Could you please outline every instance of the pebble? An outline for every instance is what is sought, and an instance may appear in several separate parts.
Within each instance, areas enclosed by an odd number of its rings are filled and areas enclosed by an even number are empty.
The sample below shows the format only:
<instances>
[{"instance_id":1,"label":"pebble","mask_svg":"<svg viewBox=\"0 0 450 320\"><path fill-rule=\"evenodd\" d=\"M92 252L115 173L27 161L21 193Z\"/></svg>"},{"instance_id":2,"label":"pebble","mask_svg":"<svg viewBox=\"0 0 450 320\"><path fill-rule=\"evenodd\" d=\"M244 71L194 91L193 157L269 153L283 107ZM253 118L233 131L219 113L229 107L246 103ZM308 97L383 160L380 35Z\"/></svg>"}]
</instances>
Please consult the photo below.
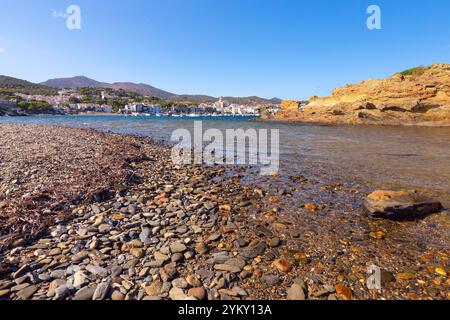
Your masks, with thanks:
<instances>
[{"instance_id":1,"label":"pebble","mask_svg":"<svg viewBox=\"0 0 450 320\"><path fill-rule=\"evenodd\" d=\"M110 288L110 282L103 282L99 284L98 284L94 292L92 300L104 300L106 297Z\"/></svg>"},{"instance_id":2,"label":"pebble","mask_svg":"<svg viewBox=\"0 0 450 320\"><path fill-rule=\"evenodd\" d=\"M202 242L198 243L197 243L195 247L195 252L202 255L208 253L209 251L209 247L206 243Z\"/></svg>"},{"instance_id":3,"label":"pebble","mask_svg":"<svg viewBox=\"0 0 450 320\"><path fill-rule=\"evenodd\" d=\"M287 296L289 300L306 300L306 298L304 290L300 284L294 283L287 291Z\"/></svg>"},{"instance_id":4,"label":"pebble","mask_svg":"<svg viewBox=\"0 0 450 320\"><path fill-rule=\"evenodd\" d=\"M352 300L353 298L352 292L351 289L342 284L339 284L335 286L337 296L343 300Z\"/></svg>"},{"instance_id":5,"label":"pebble","mask_svg":"<svg viewBox=\"0 0 450 320\"><path fill-rule=\"evenodd\" d=\"M55 289L54 294L54 300L60 300L66 297L66 296L69 292L67 285L63 285Z\"/></svg>"},{"instance_id":6,"label":"pebble","mask_svg":"<svg viewBox=\"0 0 450 320\"><path fill-rule=\"evenodd\" d=\"M219 271L224 271L232 273L237 273L241 272L242 268L241 268L237 266L226 264L217 264L213 266L215 267L214 268Z\"/></svg>"},{"instance_id":7,"label":"pebble","mask_svg":"<svg viewBox=\"0 0 450 320\"><path fill-rule=\"evenodd\" d=\"M172 253L184 253L187 249L186 245L182 243L174 243L170 245L170 249Z\"/></svg>"},{"instance_id":8,"label":"pebble","mask_svg":"<svg viewBox=\"0 0 450 320\"><path fill-rule=\"evenodd\" d=\"M28 285L28 286L21 290L17 292L17 296L21 299L23 300L27 300L31 298L37 291L38 290L37 286L33 285Z\"/></svg>"},{"instance_id":9,"label":"pebble","mask_svg":"<svg viewBox=\"0 0 450 320\"><path fill-rule=\"evenodd\" d=\"M178 278L172 281L173 288L174 287L184 289L186 289L189 285L187 281L183 278Z\"/></svg>"},{"instance_id":10,"label":"pebble","mask_svg":"<svg viewBox=\"0 0 450 320\"><path fill-rule=\"evenodd\" d=\"M85 287L77 291L73 299L74 300L86 301L87 300L92 300L92 299L94 295L95 289L90 287Z\"/></svg>"},{"instance_id":11,"label":"pebble","mask_svg":"<svg viewBox=\"0 0 450 320\"><path fill-rule=\"evenodd\" d=\"M148 296L159 296L161 293L162 289L162 285L160 281L154 281L156 282L152 282L148 287L147 285L144 289Z\"/></svg>"},{"instance_id":12,"label":"pebble","mask_svg":"<svg viewBox=\"0 0 450 320\"><path fill-rule=\"evenodd\" d=\"M197 288L192 288L188 290L188 295L197 299L198 300L204 300L206 297L207 296L206 291L203 287L195 287Z\"/></svg>"},{"instance_id":13,"label":"pebble","mask_svg":"<svg viewBox=\"0 0 450 320\"><path fill-rule=\"evenodd\" d=\"M273 266L279 271L283 273L287 273L291 271L293 267L293 266L291 262L284 259L278 259L273 262Z\"/></svg>"},{"instance_id":14,"label":"pebble","mask_svg":"<svg viewBox=\"0 0 450 320\"><path fill-rule=\"evenodd\" d=\"M118 290L116 290L112 293L111 298L114 301L121 301L125 299L125 295Z\"/></svg>"},{"instance_id":15,"label":"pebble","mask_svg":"<svg viewBox=\"0 0 450 320\"><path fill-rule=\"evenodd\" d=\"M278 247L281 243L281 242L280 238L276 237L269 239L268 245L271 247Z\"/></svg>"},{"instance_id":16,"label":"pebble","mask_svg":"<svg viewBox=\"0 0 450 320\"><path fill-rule=\"evenodd\" d=\"M281 283L281 279L278 276L274 275L264 275L261 277L261 281L269 286L275 286Z\"/></svg>"},{"instance_id":17,"label":"pebble","mask_svg":"<svg viewBox=\"0 0 450 320\"><path fill-rule=\"evenodd\" d=\"M108 271L104 268L97 266L92 265L88 265L86 268L87 271L94 275L97 275L101 277L107 277L108 273Z\"/></svg>"},{"instance_id":18,"label":"pebble","mask_svg":"<svg viewBox=\"0 0 450 320\"><path fill-rule=\"evenodd\" d=\"M88 280L84 272L82 271L77 271L74 275L74 279L73 284L75 288L79 289L88 283Z\"/></svg>"},{"instance_id":19,"label":"pebble","mask_svg":"<svg viewBox=\"0 0 450 320\"><path fill-rule=\"evenodd\" d=\"M88 257L89 253L90 252L84 251L82 251L78 253L73 256L72 256L71 260L76 263L81 261Z\"/></svg>"},{"instance_id":20,"label":"pebble","mask_svg":"<svg viewBox=\"0 0 450 320\"><path fill-rule=\"evenodd\" d=\"M184 293L183 289L174 287L169 292L169 296L171 300L177 300L175 301L183 300L187 300L188 298L188 296Z\"/></svg>"}]
</instances>

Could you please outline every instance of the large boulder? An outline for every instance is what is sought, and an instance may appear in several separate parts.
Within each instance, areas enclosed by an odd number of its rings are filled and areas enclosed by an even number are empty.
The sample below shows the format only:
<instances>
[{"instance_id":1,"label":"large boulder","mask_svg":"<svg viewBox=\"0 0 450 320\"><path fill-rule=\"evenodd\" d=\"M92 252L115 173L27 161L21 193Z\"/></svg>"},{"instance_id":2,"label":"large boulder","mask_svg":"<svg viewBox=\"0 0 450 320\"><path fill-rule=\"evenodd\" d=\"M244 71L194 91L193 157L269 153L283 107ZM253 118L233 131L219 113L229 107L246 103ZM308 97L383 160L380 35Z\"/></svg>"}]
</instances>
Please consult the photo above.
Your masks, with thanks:
<instances>
[{"instance_id":1,"label":"large boulder","mask_svg":"<svg viewBox=\"0 0 450 320\"><path fill-rule=\"evenodd\" d=\"M404 191L399 191L377 190L367 197L364 202L364 206L367 212L373 217L399 220L406 219L420 218L430 214L439 212L442 208L441 202L426 197L417 193Z\"/></svg>"}]
</instances>

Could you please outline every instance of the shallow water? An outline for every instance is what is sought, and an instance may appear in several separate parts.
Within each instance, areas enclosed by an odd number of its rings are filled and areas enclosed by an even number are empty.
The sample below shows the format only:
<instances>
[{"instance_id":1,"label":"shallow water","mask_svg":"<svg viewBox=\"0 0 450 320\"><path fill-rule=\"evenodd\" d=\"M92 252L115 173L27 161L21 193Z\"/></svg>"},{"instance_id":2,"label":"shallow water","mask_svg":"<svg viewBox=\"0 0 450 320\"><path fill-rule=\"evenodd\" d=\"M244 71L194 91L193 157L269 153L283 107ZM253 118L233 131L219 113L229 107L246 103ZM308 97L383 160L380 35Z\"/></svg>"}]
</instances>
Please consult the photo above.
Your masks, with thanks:
<instances>
[{"instance_id":1,"label":"shallow water","mask_svg":"<svg viewBox=\"0 0 450 320\"><path fill-rule=\"evenodd\" d=\"M282 174L295 172L329 178L329 180L360 181L376 188L393 187L417 189L439 197L443 203L450 206L450 128L381 127L373 126L324 126L250 121L246 118L172 118L101 116L44 116L35 117L0 118L0 123L5 122L59 125L73 127L90 128L120 133L135 134L169 141L173 131L182 128L192 131L194 120L203 120L203 129L216 128L223 132L227 129L247 128L264 129L280 129L280 169Z\"/></svg>"}]
</instances>

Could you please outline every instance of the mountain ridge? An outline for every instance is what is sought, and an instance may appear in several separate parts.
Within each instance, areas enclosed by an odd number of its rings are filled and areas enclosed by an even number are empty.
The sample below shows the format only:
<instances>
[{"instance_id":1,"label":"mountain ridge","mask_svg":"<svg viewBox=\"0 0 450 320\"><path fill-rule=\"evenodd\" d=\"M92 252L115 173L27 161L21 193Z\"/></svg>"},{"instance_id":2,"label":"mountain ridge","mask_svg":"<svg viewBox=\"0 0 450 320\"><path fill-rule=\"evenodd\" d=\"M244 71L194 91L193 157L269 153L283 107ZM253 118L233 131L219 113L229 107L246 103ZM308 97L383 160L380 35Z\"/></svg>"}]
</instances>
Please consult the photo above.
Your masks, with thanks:
<instances>
[{"instance_id":1,"label":"mountain ridge","mask_svg":"<svg viewBox=\"0 0 450 320\"><path fill-rule=\"evenodd\" d=\"M122 89L128 91L135 92L147 96L151 96L163 99L175 101L188 101L201 103L202 102L213 102L218 100L218 98L213 96L198 94L199 95L189 94L177 94L154 87L145 83L123 82L118 82L110 83L100 82L85 76L76 76L74 77L49 79L49 80L39 83L41 85L61 89L65 88L72 89L76 89L80 87L109 88L117 90ZM255 96L251 96L249 97L224 97L224 99L233 103L260 103L265 104L269 103L274 104L282 102L277 98L267 99Z\"/></svg>"}]
</instances>

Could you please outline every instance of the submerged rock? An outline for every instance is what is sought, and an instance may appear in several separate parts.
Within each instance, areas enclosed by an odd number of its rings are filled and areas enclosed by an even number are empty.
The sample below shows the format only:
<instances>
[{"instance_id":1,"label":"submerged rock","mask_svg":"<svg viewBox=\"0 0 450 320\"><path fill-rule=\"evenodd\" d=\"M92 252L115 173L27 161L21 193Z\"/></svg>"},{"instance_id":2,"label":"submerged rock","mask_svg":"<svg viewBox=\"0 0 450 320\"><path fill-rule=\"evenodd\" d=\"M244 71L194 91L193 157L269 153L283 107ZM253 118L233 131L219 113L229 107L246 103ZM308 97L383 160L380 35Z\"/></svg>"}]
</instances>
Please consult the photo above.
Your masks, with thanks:
<instances>
[{"instance_id":1,"label":"submerged rock","mask_svg":"<svg viewBox=\"0 0 450 320\"><path fill-rule=\"evenodd\" d=\"M364 209L373 217L377 217L389 219L402 219L419 218L431 214L439 212L442 208L442 204L439 202L416 193L401 191L395 191L377 190L367 197L364 202Z\"/></svg>"}]
</instances>

